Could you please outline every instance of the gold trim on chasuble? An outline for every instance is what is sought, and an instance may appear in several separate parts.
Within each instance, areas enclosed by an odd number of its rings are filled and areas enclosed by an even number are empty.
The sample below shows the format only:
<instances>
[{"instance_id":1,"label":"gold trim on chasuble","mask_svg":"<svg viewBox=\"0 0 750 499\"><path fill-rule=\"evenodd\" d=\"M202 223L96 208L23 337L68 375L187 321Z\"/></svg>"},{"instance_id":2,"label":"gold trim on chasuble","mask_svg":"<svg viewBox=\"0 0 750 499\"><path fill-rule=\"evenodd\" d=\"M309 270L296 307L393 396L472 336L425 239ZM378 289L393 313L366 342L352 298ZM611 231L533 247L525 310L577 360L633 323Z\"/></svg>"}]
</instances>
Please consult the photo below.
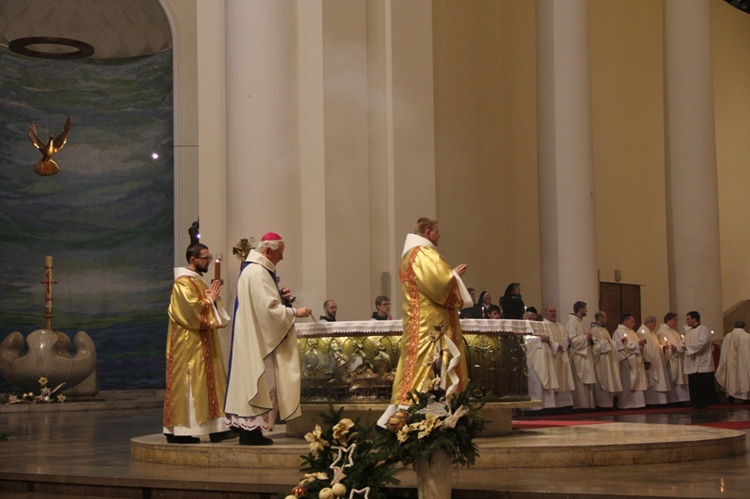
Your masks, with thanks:
<instances>
[{"instance_id":1,"label":"gold trim on chasuble","mask_svg":"<svg viewBox=\"0 0 750 499\"><path fill-rule=\"evenodd\" d=\"M407 343L406 361L404 367L399 395L399 403L406 405L411 403L409 393L415 389L419 391L420 387L412 387L414 379L418 357L420 334L421 300L414 270L414 263L421 248L417 246L411 250L408 259L408 268L400 273L400 282L408 286L409 310L409 316L408 323L404 329L404 333L408 334ZM457 313L452 313L459 299L458 282L453 278L450 292L442 306L449 310L449 318L450 336L453 341L461 350L464 355L463 340L458 333L459 326ZM462 374L460 362L454 369L459 380L457 391L461 392L465 387L465 378Z\"/></svg>"},{"instance_id":2,"label":"gold trim on chasuble","mask_svg":"<svg viewBox=\"0 0 750 499\"><path fill-rule=\"evenodd\" d=\"M213 305L209 299L209 304L205 303L201 311L199 335L202 355L206 371L207 387L209 407L209 420L224 416L219 407L218 398L216 390L210 344L210 315L213 311ZM174 369L174 350L175 346L174 335L170 333L170 342L167 357L166 390L165 399L165 405L168 409L164 416L164 426L170 428L174 426L172 420L173 405L172 400ZM203 292L194 279L188 276L182 276L177 279L186 279L191 283L203 303ZM175 321L170 321L170 332L174 332L177 328Z\"/></svg>"}]
</instances>

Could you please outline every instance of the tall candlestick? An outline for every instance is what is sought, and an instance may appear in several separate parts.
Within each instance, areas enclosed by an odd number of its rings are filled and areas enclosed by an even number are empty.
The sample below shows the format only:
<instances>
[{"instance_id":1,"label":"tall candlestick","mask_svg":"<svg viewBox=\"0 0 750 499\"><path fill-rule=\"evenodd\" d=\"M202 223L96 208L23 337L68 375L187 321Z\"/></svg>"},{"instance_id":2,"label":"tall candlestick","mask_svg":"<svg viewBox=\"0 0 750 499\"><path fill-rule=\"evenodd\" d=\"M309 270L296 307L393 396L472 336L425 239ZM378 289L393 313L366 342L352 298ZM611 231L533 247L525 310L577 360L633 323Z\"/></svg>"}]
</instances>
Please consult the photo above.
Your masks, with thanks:
<instances>
[{"instance_id":1,"label":"tall candlestick","mask_svg":"<svg viewBox=\"0 0 750 499\"><path fill-rule=\"evenodd\" d=\"M45 275L46 279L40 283L45 284L45 307L46 329L51 330L53 326L51 322L53 315L52 285L58 283L52 280L52 256L45 256Z\"/></svg>"}]
</instances>

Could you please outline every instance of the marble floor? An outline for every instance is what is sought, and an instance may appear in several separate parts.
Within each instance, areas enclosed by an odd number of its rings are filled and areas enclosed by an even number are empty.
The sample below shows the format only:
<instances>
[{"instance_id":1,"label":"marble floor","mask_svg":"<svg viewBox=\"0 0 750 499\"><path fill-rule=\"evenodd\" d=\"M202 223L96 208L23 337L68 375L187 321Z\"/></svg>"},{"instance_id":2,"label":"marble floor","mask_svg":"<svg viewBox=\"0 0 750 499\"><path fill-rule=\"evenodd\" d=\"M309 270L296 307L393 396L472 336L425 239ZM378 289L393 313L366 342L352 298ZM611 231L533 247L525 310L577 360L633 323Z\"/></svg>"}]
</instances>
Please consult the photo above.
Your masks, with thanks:
<instances>
[{"instance_id":1,"label":"marble floor","mask_svg":"<svg viewBox=\"0 0 750 499\"><path fill-rule=\"evenodd\" d=\"M264 498L281 497L302 477L297 469L254 470L225 467L218 468L138 462L131 459L130 438L156 433L161 429L161 410L157 407L123 405L118 408L82 411L64 410L36 412L0 411L0 433L11 433L7 441L0 442L0 498L40 499L50 497L111 497L186 498L199 497ZM666 497L671 498L750 498L750 454L746 453L739 456L681 463L651 465L645 464L556 468L453 469L454 498L483 498L487 497L530 498ZM728 421L750 421L750 405L697 411L688 408L661 414L580 415L580 419L589 420L676 425L701 424ZM390 490L389 497L416 497L414 471L406 470L400 474L401 486Z\"/></svg>"}]
</instances>

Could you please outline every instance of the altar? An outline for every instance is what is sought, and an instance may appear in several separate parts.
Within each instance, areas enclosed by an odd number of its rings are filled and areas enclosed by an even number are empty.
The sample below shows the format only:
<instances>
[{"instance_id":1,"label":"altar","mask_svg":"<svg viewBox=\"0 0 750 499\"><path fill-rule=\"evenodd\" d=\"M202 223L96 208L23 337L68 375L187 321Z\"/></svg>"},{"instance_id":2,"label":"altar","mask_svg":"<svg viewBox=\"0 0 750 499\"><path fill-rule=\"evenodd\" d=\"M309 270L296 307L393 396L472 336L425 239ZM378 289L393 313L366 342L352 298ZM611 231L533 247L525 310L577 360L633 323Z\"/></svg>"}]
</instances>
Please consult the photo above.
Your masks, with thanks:
<instances>
[{"instance_id":1,"label":"altar","mask_svg":"<svg viewBox=\"0 0 750 499\"><path fill-rule=\"evenodd\" d=\"M378 321L365 321L297 323L296 327L300 349L302 376L301 387L302 417L287 424L287 435L300 437L310 430L313 421L321 412L328 413L328 403L336 409L343 406L349 416L372 420L377 419L390 402L393 381L400 351L402 320ZM512 409L538 406L540 402L531 400L528 395L526 355L524 336L529 335L549 336L549 324L538 321L491 319L461 319L461 323L471 386L475 393L486 398L485 417L488 421L487 434L498 435L510 432Z\"/></svg>"}]
</instances>

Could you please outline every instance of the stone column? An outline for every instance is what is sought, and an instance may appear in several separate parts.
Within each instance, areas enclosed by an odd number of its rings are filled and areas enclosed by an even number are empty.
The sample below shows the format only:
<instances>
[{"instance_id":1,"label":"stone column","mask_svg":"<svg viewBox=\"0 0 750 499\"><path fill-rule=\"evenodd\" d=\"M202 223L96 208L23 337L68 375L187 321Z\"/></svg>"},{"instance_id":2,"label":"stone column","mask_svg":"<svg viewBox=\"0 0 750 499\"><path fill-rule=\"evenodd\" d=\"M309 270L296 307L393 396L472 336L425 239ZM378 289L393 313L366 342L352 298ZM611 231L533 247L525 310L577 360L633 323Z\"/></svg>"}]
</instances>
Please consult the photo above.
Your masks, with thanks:
<instances>
[{"instance_id":1,"label":"stone column","mask_svg":"<svg viewBox=\"0 0 750 499\"><path fill-rule=\"evenodd\" d=\"M278 271L283 285L291 287L301 301L301 274L303 249L301 228L300 139L298 108L298 66L297 3L289 1L226 0L226 117L227 171L226 175L227 237L230 247L242 238L254 236L256 240L264 233L273 229L286 239L287 251ZM236 284L239 263L231 256L232 263L227 265L227 286L233 290Z\"/></svg>"},{"instance_id":2,"label":"stone column","mask_svg":"<svg viewBox=\"0 0 750 499\"><path fill-rule=\"evenodd\" d=\"M670 293L672 311L679 313L681 324L686 313L694 309L701 313L702 323L719 337L723 336L722 326L721 279L720 268L718 194L712 77L710 5L708 0L665 0L665 116L667 160L666 182Z\"/></svg>"},{"instance_id":3,"label":"stone column","mask_svg":"<svg viewBox=\"0 0 750 499\"><path fill-rule=\"evenodd\" d=\"M556 305L562 321L566 320L563 312L571 312L574 302L580 300L587 302L590 312L598 307L598 288L592 143L588 37L588 13L586 0L537 0L537 67L539 191L542 295L543 306Z\"/></svg>"}]
</instances>

